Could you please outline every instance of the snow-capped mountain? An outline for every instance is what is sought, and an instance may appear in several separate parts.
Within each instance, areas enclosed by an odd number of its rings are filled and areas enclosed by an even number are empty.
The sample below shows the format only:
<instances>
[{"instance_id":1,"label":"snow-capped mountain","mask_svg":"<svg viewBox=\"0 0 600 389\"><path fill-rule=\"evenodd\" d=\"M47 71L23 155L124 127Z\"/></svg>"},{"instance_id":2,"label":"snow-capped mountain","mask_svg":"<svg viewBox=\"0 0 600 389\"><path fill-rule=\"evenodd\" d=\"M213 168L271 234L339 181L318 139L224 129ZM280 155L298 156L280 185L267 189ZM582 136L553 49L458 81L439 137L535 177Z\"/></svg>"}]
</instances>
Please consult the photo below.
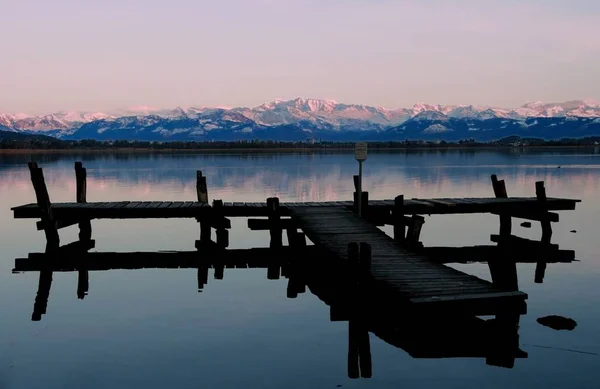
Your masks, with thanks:
<instances>
[{"instance_id":1,"label":"snow-capped mountain","mask_svg":"<svg viewBox=\"0 0 600 389\"><path fill-rule=\"evenodd\" d=\"M33 131L42 131L65 130L74 129L84 123L108 118L110 116L103 113L73 112L59 112L41 116L31 116L24 114L8 115L10 114L0 114L0 125L2 125L17 130L32 132Z\"/></svg>"},{"instance_id":2,"label":"snow-capped mountain","mask_svg":"<svg viewBox=\"0 0 600 389\"><path fill-rule=\"evenodd\" d=\"M357 122L365 122L383 125L398 124L409 118L410 114L408 110L400 109L393 110L380 107L373 107L364 105L348 104L342 104L329 100L307 99L298 98L293 100L277 100L252 108L238 108L232 109L261 124L268 125L279 125L296 123L300 121L308 121L316 124L323 123L336 127L340 127Z\"/></svg>"},{"instance_id":3,"label":"snow-capped mountain","mask_svg":"<svg viewBox=\"0 0 600 389\"><path fill-rule=\"evenodd\" d=\"M539 127L538 122L528 119L566 119L552 121L547 128L566 127L566 120L576 120L567 126L572 129L575 122L587 128L598 123L582 120L600 118L600 103L588 100L577 100L560 103L531 102L516 108L503 108L469 105L438 105L419 103L410 108L391 109L357 104L344 104L329 100L296 98L292 100L275 100L255 107L221 108L198 106L158 109L144 106L132 107L108 113L74 112L59 112L40 116L0 114L0 126L3 130L30 133L43 131L47 135L70 139L82 139L86 137L98 139L143 139L147 140L226 139L230 140L251 138L272 139L303 139L307 137L320 137L325 139L346 140L388 133L392 130L399 134L405 129L418 127L422 136L437 136L441 134L457 136L467 127L472 135L479 130L488 131Z\"/></svg>"}]
</instances>

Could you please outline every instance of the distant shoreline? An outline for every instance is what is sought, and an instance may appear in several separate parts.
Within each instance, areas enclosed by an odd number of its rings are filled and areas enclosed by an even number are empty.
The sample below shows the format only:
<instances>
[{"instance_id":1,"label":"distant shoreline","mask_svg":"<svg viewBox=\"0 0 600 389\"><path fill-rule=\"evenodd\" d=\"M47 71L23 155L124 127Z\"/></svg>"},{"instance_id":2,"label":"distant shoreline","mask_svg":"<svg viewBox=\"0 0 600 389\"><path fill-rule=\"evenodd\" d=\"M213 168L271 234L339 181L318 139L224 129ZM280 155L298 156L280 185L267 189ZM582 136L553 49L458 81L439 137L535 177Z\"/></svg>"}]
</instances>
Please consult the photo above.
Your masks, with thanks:
<instances>
[{"instance_id":1,"label":"distant shoreline","mask_svg":"<svg viewBox=\"0 0 600 389\"><path fill-rule=\"evenodd\" d=\"M78 153L89 154L130 153L153 153L160 154L177 153L186 154L221 153L225 152L230 153L254 153L258 154L273 153L305 153L344 152L352 153L353 149L349 147L325 147L303 148L299 147L259 148L208 148L186 149L128 148L102 148L58 149L0 149L0 154L74 154ZM415 146L403 147L377 147L369 149L369 152L374 153L385 151L447 151L458 150L462 151L469 150L508 150L531 149L579 149L599 147L594 145L539 145L517 146L493 145L480 145L476 146L439 146L419 147Z\"/></svg>"}]
</instances>

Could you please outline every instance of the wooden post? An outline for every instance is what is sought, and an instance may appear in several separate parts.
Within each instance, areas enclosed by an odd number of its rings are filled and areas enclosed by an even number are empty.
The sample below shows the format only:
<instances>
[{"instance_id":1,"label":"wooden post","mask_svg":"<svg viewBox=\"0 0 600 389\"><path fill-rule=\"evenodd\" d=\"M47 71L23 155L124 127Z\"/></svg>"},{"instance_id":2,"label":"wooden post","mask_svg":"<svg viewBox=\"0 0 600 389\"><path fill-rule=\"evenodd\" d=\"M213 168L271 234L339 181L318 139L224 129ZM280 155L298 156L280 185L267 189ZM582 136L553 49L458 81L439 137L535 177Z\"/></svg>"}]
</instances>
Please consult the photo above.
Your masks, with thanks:
<instances>
[{"instance_id":1,"label":"wooden post","mask_svg":"<svg viewBox=\"0 0 600 389\"><path fill-rule=\"evenodd\" d=\"M89 272L86 270L79 270L78 273L78 278L77 295L78 299L84 299L84 298L87 294L89 290Z\"/></svg>"},{"instance_id":2,"label":"wooden post","mask_svg":"<svg viewBox=\"0 0 600 389\"><path fill-rule=\"evenodd\" d=\"M208 194L206 178L203 174L202 171L198 170L197 173L197 181L196 185L197 195L198 202L208 204L209 200L208 198Z\"/></svg>"},{"instance_id":3,"label":"wooden post","mask_svg":"<svg viewBox=\"0 0 600 389\"><path fill-rule=\"evenodd\" d=\"M534 278L534 282L540 284L542 284L544 280L546 268L547 268L547 263L545 262L537 262L536 264Z\"/></svg>"},{"instance_id":4,"label":"wooden post","mask_svg":"<svg viewBox=\"0 0 600 389\"><path fill-rule=\"evenodd\" d=\"M363 218L367 218L369 212L368 207L369 195L367 191L364 191L360 193L362 194L361 201L361 215Z\"/></svg>"},{"instance_id":5,"label":"wooden post","mask_svg":"<svg viewBox=\"0 0 600 389\"><path fill-rule=\"evenodd\" d=\"M214 200L213 203L212 214L211 216L213 220L217 225L216 232L216 239L217 247L224 249L229 246L229 231L225 227L223 223L224 218L223 207L223 200Z\"/></svg>"},{"instance_id":6,"label":"wooden post","mask_svg":"<svg viewBox=\"0 0 600 389\"><path fill-rule=\"evenodd\" d=\"M217 280L223 280L224 276L224 268L225 268L224 264L220 263L214 265L214 278Z\"/></svg>"},{"instance_id":7,"label":"wooden post","mask_svg":"<svg viewBox=\"0 0 600 389\"><path fill-rule=\"evenodd\" d=\"M359 360L360 374L362 378L372 378L372 361L370 347L370 342L369 333L363 321L359 319L359 327L357 332L358 342L358 348Z\"/></svg>"},{"instance_id":8,"label":"wooden post","mask_svg":"<svg viewBox=\"0 0 600 389\"><path fill-rule=\"evenodd\" d=\"M282 247L282 234L283 232L281 227L279 209L279 199L276 197L267 198L268 218L269 222L270 242L270 248L278 248ZM280 278L282 269L280 263L270 263L267 269L267 278L270 280L276 280Z\"/></svg>"},{"instance_id":9,"label":"wooden post","mask_svg":"<svg viewBox=\"0 0 600 389\"><path fill-rule=\"evenodd\" d=\"M47 240L46 252L58 249L60 242L57 226L52 214L51 204L43 173L42 168L39 168L35 162L28 163L31 179L34 189L39 210L41 214L41 219L44 226L45 235Z\"/></svg>"},{"instance_id":10,"label":"wooden post","mask_svg":"<svg viewBox=\"0 0 600 389\"><path fill-rule=\"evenodd\" d=\"M406 238L404 218L404 195L400 195L395 198L394 203L394 207L392 212L394 240L397 242L402 244L405 243Z\"/></svg>"},{"instance_id":11,"label":"wooden post","mask_svg":"<svg viewBox=\"0 0 600 389\"><path fill-rule=\"evenodd\" d=\"M197 195L197 201L201 203L207 204L209 203L208 194L207 188L206 177L203 176L202 171L198 170L197 173L197 181L196 185ZM202 220L198 219L200 226L200 245L206 245L210 243L212 238L211 235L212 232L211 227L210 217L209 217Z\"/></svg>"},{"instance_id":12,"label":"wooden post","mask_svg":"<svg viewBox=\"0 0 600 389\"><path fill-rule=\"evenodd\" d=\"M280 221L279 206L279 200L277 197L267 198L268 217L270 226L270 247L282 247L282 230Z\"/></svg>"},{"instance_id":13,"label":"wooden post","mask_svg":"<svg viewBox=\"0 0 600 389\"><path fill-rule=\"evenodd\" d=\"M406 236L406 241L407 246L415 248L421 246L420 241L419 242L422 226L425 222L424 216L416 215L412 215L408 228Z\"/></svg>"},{"instance_id":14,"label":"wooden post","mask_svg":"<svg viewBox=\"0 0 600 389\"><path fill-rule=\"evenodd\" d=\"M498 288L504 291L518 291L518 275L517 273L516 262L510 258L506 257L510 252L506 250L502 250L500 256L488 259L488 267L489 267L493 285Z\"/></svg>"},{"instance_id":15,"label":"wooden post","mask_svg":"<svg viewBox=\"0 0 600 389\"><path fill-rule=\"evenodd\" d=\"M353 178L353 182L355 190L353 193L353 202L354 204L353 209L355 213L358 213L358 207L359 201L362 201L357 197L359 196L358 192L359 182L359 176L354 174Z\"/></svg>"},{"instance_id":16,"label":"wooden post","mask_svg":"<svg viewBox=\"0 0 600 389\"><path fill-rule=\"evenodd\" d=\"M269 263L267 267L267 279L272 280L276 280L280 279L281 269L281 268L280 264L276 263Z\"/></svg>"},{"instance_id":17,"label":"wooden post","mask_svg":"<svg viewBox=\"0 0 600 389\"><path fill-rule=\"evenodd\" d=\"M75 162L76 186L76 203L86 203L87 201L86 197L87 191L87 171L83 166L82 162ZM79 241L87 241L91 240L92 233L91 222L90 220L82 220L78 223L79 229Z\"/></svg>"},{"instance_id":18,"label":"wooden post","mask_svg":"<svg viewBox=\"0 0 600 389\"><path fill-rule=\"evenodd\" d=\"M208 283L208 271L209 267L204 265L200 265L198 268L197 274L198 290L199 294L203 290L204 286Z\"/></svg>"},{"instance_id":19,"label":"wooden post","mask_svg":"<svg viewBox=\"0 0 600 389\"><path fill-rule=\"evenodd\" d=\"M486 365L508 368L513 368L516 356L519 351L519 338L518 331L519 327L520 315L509 311L497 314L491 328L493 332L490 336L489 354L486 357Z\"/></svg>"},{"instance_id":20,"label":"wooden post","mask_svg":"<svg viewBox=\"0 0 600 389\"><path fill-rule=\"evenodd\" d=\"M545 187L543 181L539 181L535 183L536 191L537 203L541 213L548 213L547 199ZM541 241L543 244L550 245L551 239L553 233L550 220L546 219L541 221L542 234ZM535 283L543 283L547 266L546 262L541 261L536 263L535 273L534 280Z\"/></svg>"},{"instance_id":21,"label":"wooden post","mask_svg":"<svg viewBox=\"0 0 600 389\"><path fill-rule=\"evenodd\" d=\"M498 180L496 175L492 175L491 178L494 193L496 198L508 198L507 192L504 180ZM507 215L500 215L500 236L511 236L512 226L511 216Z\"/></svg>"},{"instance_id":22,"label":"wooden post","mask_svg":"<svg viewBox=\"0 0 600 389\"><path fill-rule=\"evenodd\" d=\"M39 281L37 294L35 299L33 311L32 316L32 321L40 321L43 314L45 314L47 309L47 305L49 297L53 276L53 272L49 270L41 270L39 277Z\"/></svg>"},{"instance_id":23,"label":"wooden post","mask_svg":"<svg viewBox=\"0 0 600 389\"><path fill-rule=\"evenodd\" d=\"M359 358L359 342L358 329L356 325L354 320L350 320L348 326L348 363L347 367L348 371L348 377L351 379L357 379L360 377Z\"/></svg>"},{"instance_id":24,"label":"wooden post","mask_svg":"<svg viewBox=\"0 0 600 389\"><path fill-rule=\"evenodd\" d=\"M536 194L538 205L540 212L547 213L548 209L546 192L543 180L535 183L536 189ZM546 219L541 221L542 233L542 243L550 243L553 231L549 219L545 218Z\"/></svg>"}]
</instances>

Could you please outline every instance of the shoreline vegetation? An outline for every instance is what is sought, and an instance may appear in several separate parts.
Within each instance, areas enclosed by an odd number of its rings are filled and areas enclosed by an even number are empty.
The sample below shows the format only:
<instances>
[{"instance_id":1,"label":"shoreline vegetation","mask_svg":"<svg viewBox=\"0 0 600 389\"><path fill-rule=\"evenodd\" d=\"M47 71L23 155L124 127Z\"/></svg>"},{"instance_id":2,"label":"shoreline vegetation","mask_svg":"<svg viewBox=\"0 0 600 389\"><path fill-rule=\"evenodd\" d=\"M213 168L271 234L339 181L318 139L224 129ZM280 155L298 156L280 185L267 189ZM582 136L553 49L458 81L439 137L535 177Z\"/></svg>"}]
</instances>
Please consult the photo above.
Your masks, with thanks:
<instances>
[{"instance_id":1,"label":"shoreline vegetation","mask_svg":"<svg viewBox=\"0 0 600 389\"><path fill-rule=\"evenodd\" d=\"M158 153L181 152L257 152L298 152L349 151L354 150L355 142L289 142L267 141L246 141L228 142L222 141L200 142L156 142L134 141L98 141L94 140L66 141L57 139L39 138L32 137L27 139L0 139L0 154L54 153L64 153L81 152L85 153L128 152L154 152ZM577 139L546 140L513 136L491 142L479 142L472 139L457 141L418 141L408 140L404 141L368 142L369 151L416 150L512 149L517 148L569 148L598 147L600 143L600 137L593 137Z\"/></svg>"}]
</instances>

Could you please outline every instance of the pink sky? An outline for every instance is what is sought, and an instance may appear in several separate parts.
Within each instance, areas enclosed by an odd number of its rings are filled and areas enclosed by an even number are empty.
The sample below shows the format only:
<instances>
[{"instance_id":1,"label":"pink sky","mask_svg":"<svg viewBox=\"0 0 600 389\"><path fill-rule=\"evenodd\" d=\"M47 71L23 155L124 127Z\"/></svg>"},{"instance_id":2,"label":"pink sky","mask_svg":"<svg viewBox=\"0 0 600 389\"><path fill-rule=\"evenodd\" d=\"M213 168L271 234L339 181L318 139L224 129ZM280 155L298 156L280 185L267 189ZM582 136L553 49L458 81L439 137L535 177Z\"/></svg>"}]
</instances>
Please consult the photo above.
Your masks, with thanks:
<instances>
[{"instance_id":1,"label":"pink sky","mask_svg":"<svg viewBox=\"0 0 600 389\"><path fill-rule=\"evenodd\" d=\"M482 104L514 107L533 100L556 101L600 97L600 2L593 0L446 0L416 1L384 0L231 0L209 1L187 0L157 1L3 0L0 15L0 112L40 113L61 110L109 110L137 105L167 107L196 105L253 106L278 98L310 97L390 107L408 107L419 101L443 104Z\"/></svg>"}]
</instances>

